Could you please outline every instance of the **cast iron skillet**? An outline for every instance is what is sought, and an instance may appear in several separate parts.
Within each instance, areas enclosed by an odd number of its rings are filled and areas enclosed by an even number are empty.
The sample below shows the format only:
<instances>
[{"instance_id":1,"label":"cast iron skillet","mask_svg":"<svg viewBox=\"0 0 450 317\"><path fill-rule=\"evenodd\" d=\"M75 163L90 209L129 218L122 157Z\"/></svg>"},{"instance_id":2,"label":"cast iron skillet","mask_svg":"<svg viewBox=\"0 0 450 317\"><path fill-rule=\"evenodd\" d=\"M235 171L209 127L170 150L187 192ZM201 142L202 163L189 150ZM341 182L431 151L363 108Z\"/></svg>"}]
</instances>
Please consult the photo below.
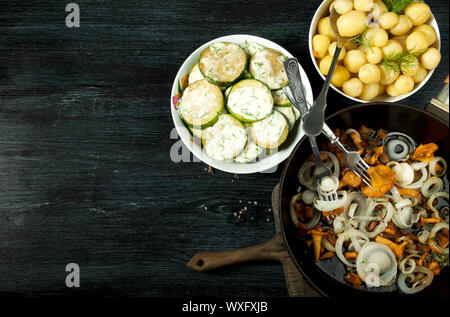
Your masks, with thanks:
<instances>
[{"instance_id":1,"label":"cast iron skillet","mask_svg":"<svg viewBox=\"0 0 450 317\"><path fill-rule=\"evenodd\" d=\"M356 290L349 284L344 281L345 267L336 257L330 260L322 261L317 264L314 263L312 252L304 246L297 234L297 229L290 218L289 205L291 197L295 194L299 185L298 176L298 171L301 165L312 152L309 143L303 138L296 147L287 162L283 171L280 186L279 207L282 232L287 248L297 267L309 281L322 295L337 297L343 296L386 295L387 291L391 295L400 295L396 288L395 284L388 288L366 289ZM362 125L375 129L382 128L390 132L401 132L411 136L418 144L433 142L439 145L438 155L444 157L448 162L449 154L449 126L438 118L423 111L409 106L393 103L370 103L344 109L327 118L326 121L331 128L353 128L357 129ZM449 280L448 267L440 275L436 276L432 285L416 295L423 296L449 296ZM448 190L448 182L445 183L447 192ZM318 142L326 140L321 138Z\"/></svg>"}]
</instances>

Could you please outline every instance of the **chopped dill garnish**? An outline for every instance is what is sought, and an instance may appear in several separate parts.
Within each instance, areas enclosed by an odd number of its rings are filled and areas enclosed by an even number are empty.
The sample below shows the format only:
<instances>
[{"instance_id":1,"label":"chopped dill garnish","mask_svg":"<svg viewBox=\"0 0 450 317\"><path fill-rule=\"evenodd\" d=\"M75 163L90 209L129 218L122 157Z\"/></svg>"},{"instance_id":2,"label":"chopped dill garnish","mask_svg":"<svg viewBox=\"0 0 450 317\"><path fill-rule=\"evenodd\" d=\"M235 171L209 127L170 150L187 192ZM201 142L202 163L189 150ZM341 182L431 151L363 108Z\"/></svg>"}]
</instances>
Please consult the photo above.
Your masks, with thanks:
<instances>
[{"instance_id":1,"label":"chopped dill garnish","mask_svg":"<svg viewBox=\"0 0 450 317\"><path fill-rule=\"evenodd\" d=\"M403 12L405 8L415 1L422 2L422 0L383 0L383 1L388 9L390 11L399 14Z\"/></svg>"},{"instance_id":2,"label":"chopped dill garnish","mask_svg":"<svg viewBox=\"0 0 450 317\"><path fill-rule=\"evenodd\" d=\"M352 41L358 45L358 47L366 48L366 47L372 50L371 43L371 38L368 38L367 35L367 26L364 31L360 34L352 38L351 41Z\"/></svg>"},{"instance_id":3,"label":"chopped dill garnish","mask_svg":"<svg viewBox=\"0 0 450 317\"><path fill-rule=\"evenodd\" d=\"M386 69L391 70L395 72L405 72L412 67L418 62L418 58L421 52L413 52L413 50L407 50L400 53L396 53L392 52L387 55L381 63Z\"/></svg>"}]
</instances>

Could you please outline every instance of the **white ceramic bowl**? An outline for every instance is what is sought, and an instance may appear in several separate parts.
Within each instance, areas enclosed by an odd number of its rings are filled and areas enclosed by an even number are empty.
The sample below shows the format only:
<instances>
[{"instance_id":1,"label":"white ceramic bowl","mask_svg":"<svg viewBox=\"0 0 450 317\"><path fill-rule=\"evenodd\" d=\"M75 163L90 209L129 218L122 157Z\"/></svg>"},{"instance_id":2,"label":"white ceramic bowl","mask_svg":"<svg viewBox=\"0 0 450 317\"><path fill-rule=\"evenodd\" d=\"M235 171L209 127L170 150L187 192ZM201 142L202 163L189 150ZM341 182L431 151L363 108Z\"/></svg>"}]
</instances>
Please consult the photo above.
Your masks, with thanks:
<instances>
[{"instance_id":1,"label":"white ceramic bowl","mask_svg":"<svg viewBox=\"0 0 450 317\"><path fill-rule=\"evenodd\" d=\"M191 69L198 61L200 54L206 47L215 42L230 42L242 44L246 41L258 43L266 47L274 49L289 57L293 57L286 49L271 41L260 37L249 35L230 35L215 39L209 42L204 44L194 51L185 61L179 70L173 83L171 94L170 103L172 118L178 134L184 143L195 156L205 163L215 168L226 172L238 174L247 174L271 170L284 160L288 158L295 146L304 134L298 123L290 132L286 141L281 146L277 153L272 155L263 157L255 162L248 163L226 162L217 161L209 157L202 149L200 144L194 141L189 131L181 119L172 102L172 97L178 93L178 84L182 77L189 73ZM313 99L313 95L310 83L306 74L301 67L301 75L307 101L312 105Z\"/></svg>"},{"instance_id":2,"label":"white ceramic bowl","mask_svg":"<svg viewBox=\"0 0 450 317\"><path fill-rule=\"evenodd\" d=\"M330 15L329 6L334 0L324 0L315 13L313 17L309 32L309 49L311 58L316 69L320 76L325 80L325 76L320 72L319 66L313 53L312 44L312 39L314 35L318 33L317 30L318 21L322 18ZM359 103L364 103L380 101L389 102L396 102L406 98L412 95L422 88L430 78L435 70L430 70L423 81L416 85L414 89L407 94L405 94L395 97L390 96L385 93L369 101L363 100L346 95L342 90L332 85L330 86L337 92L346 97ZM431 47L434 47L441 50L441 39L439 29L436 21L432 13L431 16L427 23L435 30L437 39L436 40Z\"/></svg>"}]
</instances>

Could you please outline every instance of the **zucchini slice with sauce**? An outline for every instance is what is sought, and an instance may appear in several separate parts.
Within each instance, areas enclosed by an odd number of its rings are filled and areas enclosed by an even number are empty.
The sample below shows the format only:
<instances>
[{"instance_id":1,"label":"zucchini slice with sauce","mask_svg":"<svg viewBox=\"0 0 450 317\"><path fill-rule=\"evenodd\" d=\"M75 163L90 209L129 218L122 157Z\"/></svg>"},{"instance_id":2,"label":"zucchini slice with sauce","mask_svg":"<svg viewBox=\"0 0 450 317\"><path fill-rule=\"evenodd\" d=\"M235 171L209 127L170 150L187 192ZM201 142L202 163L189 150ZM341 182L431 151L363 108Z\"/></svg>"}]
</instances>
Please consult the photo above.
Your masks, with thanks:
<instances>
[{"instance_id":1,"label":"zucchini slice with sauce","mask_svg":"<svg viewBox=\"0 0 450 317\"><path fill-rule=\"evenodd\" d=\"M191 70L189 74L188 81L189 85L197 81L205 79L198 66L198 62ZM220 90L223 91L228 87L220 86L219 86Z\"/></svg>"},{"instance_id":2,"label":"zucchini slice with sauce","mask_svg":"<svg viewBox=\"0 0 450 317\"><path fill-rule=\"evenodd\" d=\"M273 109L273 98L271 92L268 87L259 81L252 79L246 79L240 81L232 87L227 96L227 108L230 113L239 120L245 122L253 122L261 120L265 118L271 114Z\"/></svg>"},{"instance_id":3,"label":"zucchini slice with sauce","mask_svg":"<svg viewBox=\"0 0 450 317\"><path fill-rule=\"evenodd\" d=\"M284 115L289 127L289 132L294 126L296 121L296 117L292 107L275 107L276 111L278 111Z\"/></svg>"},{"instance_id":4,"label":"zucchini slice with sauce","mask_svg":"<svg viewBox=\"0 0 450 317\"><path fill-rule=\"evenodd\" d=\"M187 125L196 129L203 129L214 124L218 119L219 113L224 109L224 98L222 93L218 86L211 84L205 80L201 80L195 82L187 87L179 101L177 109L182 119Z\"/></svg>"},{"instance_id":5,"label":"zucchini slice with sauce","mask_svg":"<svg viewBox=\"0 0 450 317\"><path fill-rule=\"evenodd\" d=\"M277 90L273 90L272 92L274 103L275 106L282 107L291 107L292 105L291 103L286 96L282 88Z\"/></svg>"},{"instance_id":6,"label":"zucchini slice with sauce","mask_svg":"<svg viewBox=\"0 0 450 317\"><path fill-rule=\"evenodd\" d=\"M221 114L217 122L212 126L204 130L202 134L202 144L207 155L212 158L219 161L230 161L237 157L245 148L248 140L248 134L243 124L232 116L227 114Z\"/></svg>"},{"instance_id":7,"label":"zucchini slice with sauce","mask_svg":"<svg viewBox=\"0 0 450 317\"><path fill-rule=\"evenodd\" d=\"M264 150L260 147L252 140L250 132L248 128L248 141L246 146L242 152L234 159L235 162L242 163L246 163L255 162L260 155L261 155L263 151Z\"/></svg>"},{"instance_id":8,"label":"zucchini slice with sauce","mask_svg":"<svg viewBox=\"0 0 450 317\"><path fill-rule=\"evenodd\" d=\"M283 62L286 57L280 53L272 49L267 48L267 49L257 51L252 57L250 61L250 72L253 77L267 85L271 90L276 90L282 88L288 84L288 79L284 67Z\"/></svg>"},{"instance_id":9,"label":"zucchini slice with sauce","mask_svg":"<svg viewBox=\"0 0 450 317\"><path fill-rule=\"evenodd\" d=\"M197 81L205 79L199 68L198 63L194 65L194 66L189 73L188 81L189 85L190 85Z\"/></svg>"},{"instance_id":10,"label":"zucchini slice with sauce","mask_svg":"<svg viewBox=\"0 0 450 317\"><path fill-rule=\"evenodd\" d=\"M253 139L257 145L263 148L268 150L278 148L286 139L289 131L289 127L284 115L277 111L273 111L270 116L260 121L253 123L251 127L251 134Z\"/></svg>"},{"instance_id":11,"label":"zucchini slice with sauce","mask_svg":"<svg viewBox=\"0 0 450 317\"><path fill-rule=\"evenodd\" d=\"M265 47L255 42L250 42L246 40L245 40L243 44L241 46L248 56L253 56L257 52L265 49Z\"/></svg>"},{"instance_id":12,"label":"zucchini slice with sauce","mask_svg":"<svg viewBox=\"0 0 450 317\"><path fill-rule=\"evenodd\" d=\"M299 120L301 118L301 114L299 110L294 106L292 106L292 109L294 113L296 120Z\"/></svg>"},{"instance_id":13,"label":"zucchini slice with sauce","mask_svg":"<svg viewBox=\"0 0 450 317\"><path fill-rule=\"evenodd\" d=\"M246 69L247 63L247 56L243 49L238 45L234 43L224 42L217 42L219 43L214 43L209 46L201 53L198 64L201 72L208 81L219 86L230 86L236 82L243 74Z\"/></svg>"}]
</instances>

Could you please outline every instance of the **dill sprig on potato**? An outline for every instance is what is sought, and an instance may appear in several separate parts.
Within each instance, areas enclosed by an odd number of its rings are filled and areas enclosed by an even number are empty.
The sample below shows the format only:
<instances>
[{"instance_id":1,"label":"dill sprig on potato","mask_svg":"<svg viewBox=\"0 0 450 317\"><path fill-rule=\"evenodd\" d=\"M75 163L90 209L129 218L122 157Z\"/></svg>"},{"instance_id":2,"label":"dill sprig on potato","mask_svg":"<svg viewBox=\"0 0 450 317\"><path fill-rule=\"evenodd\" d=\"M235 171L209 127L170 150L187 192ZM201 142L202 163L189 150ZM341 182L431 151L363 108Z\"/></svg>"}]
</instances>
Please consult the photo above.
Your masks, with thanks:
<instances>
[{"instance_id":1,"label":"dill sprig on potato","mask_svg":"<svg viewBox=\"0 0 450 317\"><path fill-rule=\"evenodd\" d=\"M367 37L367 26L364 31L361 34L354 37L351 40L359 47L372 49L371 42L371 38Z\"/></svg>"},{"instance_id":2,"label":"dill sprig on potato","mask_svg":"<svg viewBox=\"0 0 450 317\"><path fill-rule=\"evenodd\" d=\"M407 50L400 53L390 53L385 57L381 63L386 69L391 70L395 72L407 72L407 70L414 66L414 64L418 62L418 60L420 53L414 52L412 50Z\"/></svg>"},{"instance_id":3,"label":"dill sprig on potato","mask_svg":"<svg viewBox=\"0 0 450 317\"><path fill-rule=\"evenodd\" d=\"M417 1L417 0L383 0L383 1L385 4L389 11L394 12L398 14L402 13L406 7L410 5L412 3L418 1L416 2L422 2L421 0Z\"/></svg>"}]
</instances>

